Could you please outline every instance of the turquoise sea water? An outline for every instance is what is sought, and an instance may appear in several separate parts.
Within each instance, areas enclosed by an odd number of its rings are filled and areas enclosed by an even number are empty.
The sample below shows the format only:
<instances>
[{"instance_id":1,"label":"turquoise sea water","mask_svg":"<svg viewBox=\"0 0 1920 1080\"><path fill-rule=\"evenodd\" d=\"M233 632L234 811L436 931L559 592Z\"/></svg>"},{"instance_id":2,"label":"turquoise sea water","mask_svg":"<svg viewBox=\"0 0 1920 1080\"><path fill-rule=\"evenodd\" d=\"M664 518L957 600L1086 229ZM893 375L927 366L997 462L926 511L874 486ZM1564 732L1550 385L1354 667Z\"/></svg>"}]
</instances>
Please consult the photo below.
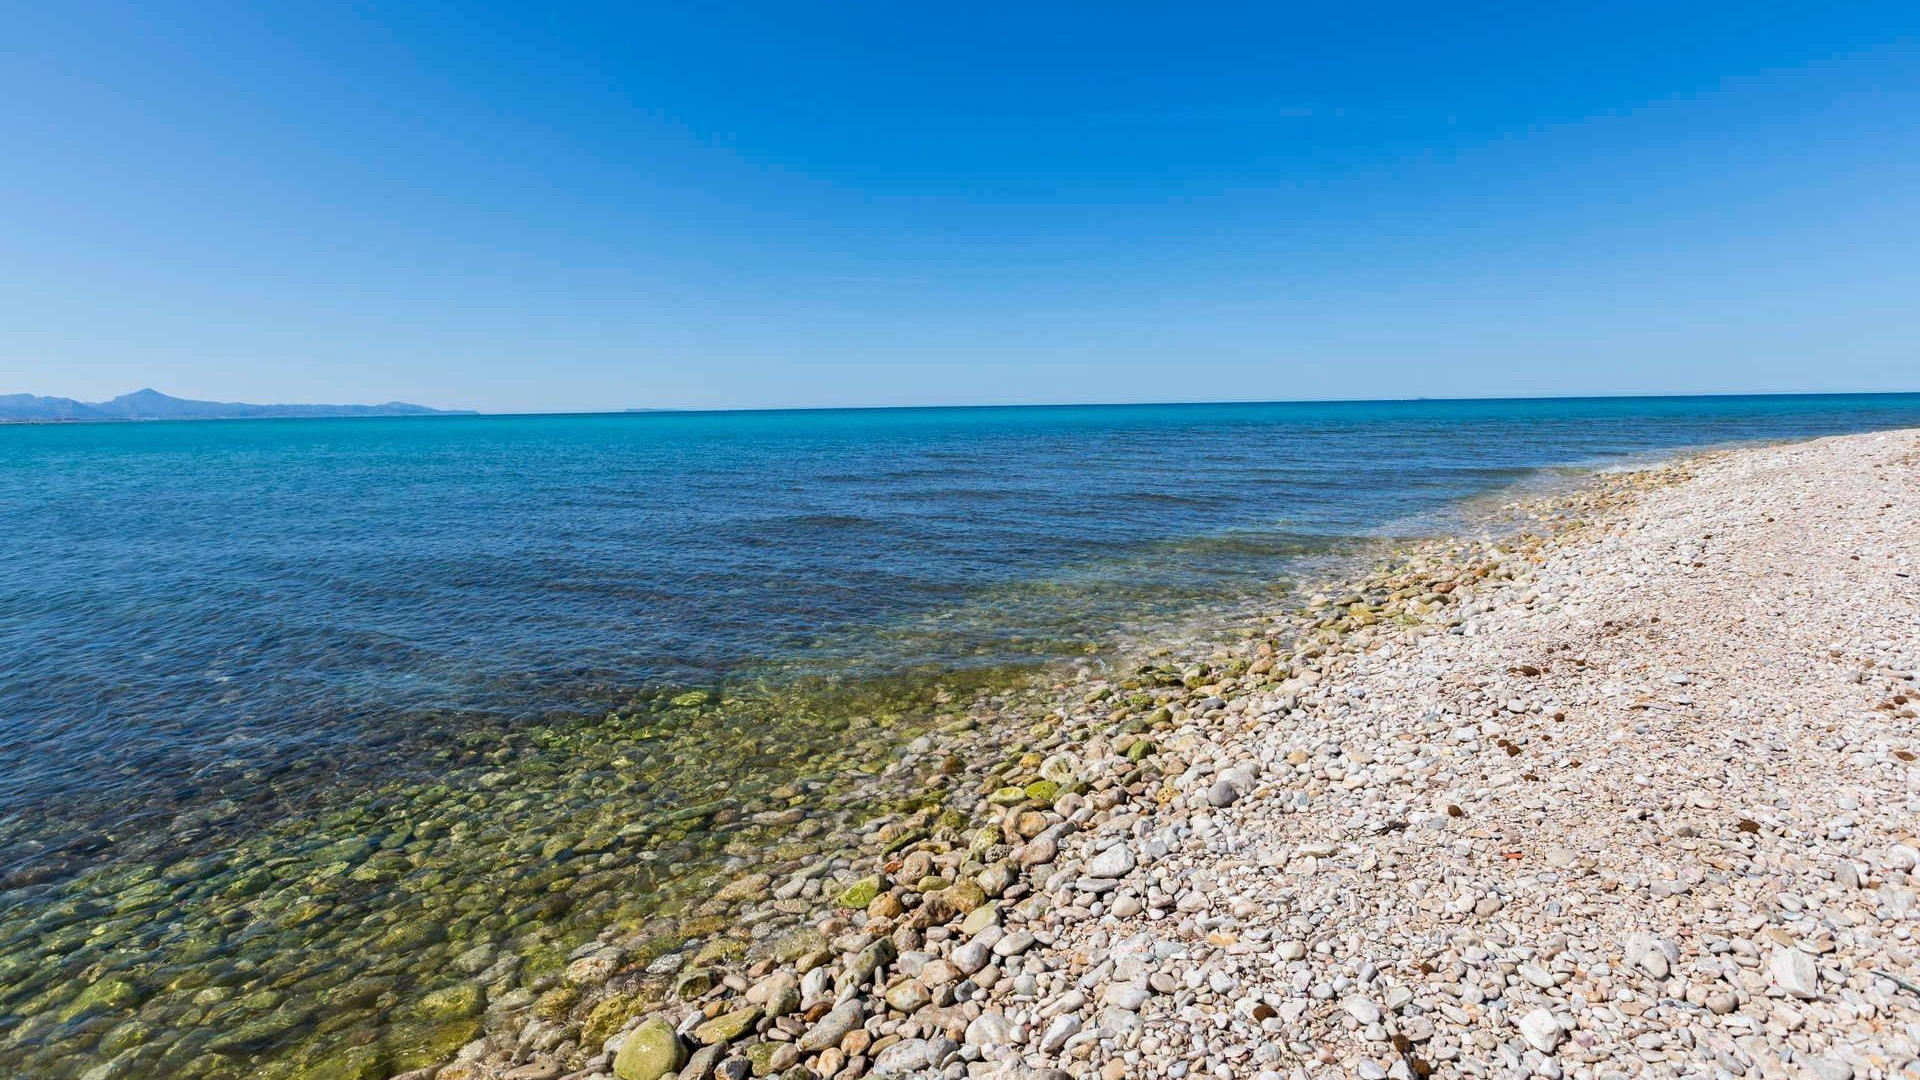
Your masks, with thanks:
<instances>
[{"instance_id":1,"label":"turquoise sea water","mask_svg":"<svg viewBox=\"0 0 1920 1080\"><path fill-rule=\"evenodd\" d=\"M754 412L0 427L0 793L0 874L20 872L109 817L167 819L230 786L277 776L286 791L316 761L331 779L408 767L397 746L482 721L500 723L584 707L638 683L707 684L768 660L812 670L961 666L1048 655L1182 603L1262 589L1287 572L1287 559L1382 529L1552 465L1601 464L1672 447L1920 424L1920 395L1735 397Z\"/></svg>"},{"instance_id":2,"label":"turquoise sea water","mask_svg":"<svg viewBox=\"0 0 1920 1080\"><path fill-rule=\"evenodd\" d=\"M1920 425L1920 395L1884 395L655 414L0 427L0 1021L0 1075L367 1080L440 1060L480 1032L479 1003L545 986L572 948L609 928L686 958L738 934L714 888L748 867L779 875L840 849L843 829L938 808L924 778L886 772L904 741L962 724L979 692L1006 693L1027 669L1271 595L1326 558L1379 538L1447 529L1468 499L1694 446Z\"/></svg>"}]
</instances>

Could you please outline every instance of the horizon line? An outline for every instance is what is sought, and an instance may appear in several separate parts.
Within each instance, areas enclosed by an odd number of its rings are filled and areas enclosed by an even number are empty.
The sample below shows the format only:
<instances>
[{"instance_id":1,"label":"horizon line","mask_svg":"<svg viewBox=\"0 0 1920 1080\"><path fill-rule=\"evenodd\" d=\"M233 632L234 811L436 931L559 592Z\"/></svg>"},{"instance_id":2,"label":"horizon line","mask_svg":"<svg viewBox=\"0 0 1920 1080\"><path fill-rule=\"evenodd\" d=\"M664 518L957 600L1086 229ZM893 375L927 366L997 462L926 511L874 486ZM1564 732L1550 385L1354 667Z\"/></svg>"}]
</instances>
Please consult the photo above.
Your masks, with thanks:
<instances>
[{"instance_id":1,"label":"horizon line","mask_svg":"<svg viewBox=\"0 0 1920 1080\"><path fill-rule=\"evenodd\" d=\"M422 415L247 417L161 417L143 418L97 417L0 419L0 425L167 423L314 420L443 420L482 417L537 417L642 416L660 414L913 411L917 410L1131 408L1256 405L1319 405L1642 400L1693 398L1785 397L1859 397L1920 395L1920 388L1893 390L1712 390L1653 393L1501 395L1267 399L1162 400L867 405L770 406L766 405L714 406L656 406L571 410L489 410L430 405L441 412ZM274 405L301 406L332 403L278 402ZM248 404L237 402L215 402L219 404Z\"/></svg>"}]
</instances>

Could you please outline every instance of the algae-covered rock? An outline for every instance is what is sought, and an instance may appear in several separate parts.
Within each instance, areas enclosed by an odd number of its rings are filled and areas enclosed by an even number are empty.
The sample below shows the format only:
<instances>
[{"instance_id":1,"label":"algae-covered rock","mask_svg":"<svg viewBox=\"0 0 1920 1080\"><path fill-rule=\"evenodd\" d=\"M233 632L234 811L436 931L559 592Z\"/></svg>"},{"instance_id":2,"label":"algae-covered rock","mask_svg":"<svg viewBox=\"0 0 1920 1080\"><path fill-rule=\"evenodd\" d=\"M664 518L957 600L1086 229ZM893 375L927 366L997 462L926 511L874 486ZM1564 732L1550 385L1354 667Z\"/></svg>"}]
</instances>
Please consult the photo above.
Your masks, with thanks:
<instances>
[{"instance_id":1,"label":"algae-covered rock","mask_svg":"<svg viewBox=\"0 0 1920 1080\"><path fill-rule=\"evenodd\" d=\"M730 883L715 893L715 899L724 902L734 902L759 897L767 892L772 882L771 877L764 873L751 873Z\"/></svg>"},{"instance_id":2,"label":"algae-covered rock","mask_svg":"<svg viewBox=\"0 0 1920 1080\"><path fill-rule=\"evenodd\" d=\"M712 988L716 981L714 972L707 968L700 968L685 973L676 981L673 991L674 996L684 1001L691 1001L704 995Z\"/></svg>"},{"instance_id":3,"label":"algae-covered rock","mask_svg":"<svg viewBox=\"0 0 1920 1080\"><path fill-rule=\"evenodd\" d=\"M376 1047L352 1047L327 1055L318 1061L305 1065L292 1075L292 1080L385 1080L391 1070L386 1052Z\"/></svg>"},{"instance_id":4,"label":"algae-covered rock","mask_svg":"<svg viewBox=\"0 0 1920 1080\"><path fill-rule=\"evenodd\" d=\"M60 1011L59 1018L63 1021L68 1021L87 1013L97 1011L130 1009L140 1000L140 991L134 983L122 978L108 977L92 983L83 990Z\"/></svg>"},{"instance_id":5,"label":"algae-covered rock","mask_svg":"<svg viewBox=\"0 0 1920 1080\"><path fill-rule=\"evenodd\" d=\"M154 1026L135 1017L106 1032L102 1037L96 1049L102 1057L114 1057L127 1050L150 1041L155 1033Z\"/></svg>"},{"instance_id":6,"label":"algae-covered rock","mask_svg":"<svg viewBox=\"0 0 1920 1080\"><path fill-rule=\"evenodd\" d=\"M592 1047L599 1047L615 1032L624 1027L628 1020L639 1014L645 1008L641 994L624 994L610 997L599 1002L589 1011L581 1027L583 1044Z\"/></svg>"},{"instance_id":7,"label":"algae-covered rock","mask_svg":"<svg viewBox=\"0 0 1920 1080\"><path fill-rule=\"evenodd\" d=\"M291 1008L260 1015L223 1031L206 1042L204 1048L215 1053L230 1054L267 1045L283 1038L303 1025L311 1015L311 1009Z\"/></svg>"},{"instance_id":8,"label":"algae-covered rock","mask_svg":"<svg viewBox=\"0 0 1920 1080\"><path fill-rule=\"evenodd\" d=\"M753 1077L766 1077L772 1070L772 1056L783 1044L768 1042L756 1042L745 1049L743 1056L749 1064Z\"/></svg>"},{"instance_id":9,"label":"algae-covered rock","mask_svg":"<svg viewBox=\"0 0 1920 1080\"><path fill-rule=\"evenodd\" d=\"M878 875L871 875L857 880L842 892L836 902L841 907L860 909L865 909L884 888L884 880Z\"/></svg>"},{"instance_id":10,"label":"algae-covered rock","mask_svg":"<svg viewBox=\"0 0 1920 1080\"><path fill-rule=\"evenodd\" d=\"M470 983L459 983L430 993L421 998L408 1010L411 1014L427 1020L441 1021L478 1015L484 1007L485 999L483 987Z\"/></svg>"},{"instance_id":11,"label":"algae-covered rock","mask_svg":"<svg viewBox=\"0 0 1920 1080\"><path fill-rule=\"evenodd\" d=\"M565 1018L579 1000L581 994L578 987L564 984L552 988L541 994L534 1004L533 1011L537 1017L547 1020L559 1020Z\"/></svg>"},{"instance_id":12,"label":"algae-covered rock","mask_svg":"<svg viewBox=\"0 0 1920 1080\"><path fill-rule=\"evenodd\" d=\"M789 963L828 947L828 936L809 925L788 934L783 934L768 946L768 954L781 963Z\"/></svg>"},{"instance_id":13,"label":"algae-covered rock","mask_svg":"<svg viewBox=\"0 0 1920 1080\"><path fill-rule=\"evenodd\" d=\"M691 962L696 965L705 966L735 960L745 955L748 943L734 938L718 938L709 941L697 951Z\"/></svg>"},{"instance_id":14,"label":"algae-covered rock","mask_svg":"<svg viewBox=\"0 0 1920 1080\"><path fill-rule=\"evenodd\" d=\"M892 938L880 938L856 954L843 973L847 981L847 985L862 986L873 980L876 974L883 972L898 957L898 947Z\"/></svg>"},{"instance_id":15,"label":"algae-covered rock","mask_svg":"<svg viewBox=\"0 0 1920 1080\"><path fill-rule=\"evenodd\" d=\"M657 1080L685 1065L687 1051L672 1026L663 1018L656 1017L648 1020L624 1038L613 1062L614 1075L620 1080Z\"/></svg>"},{"instance_id":16,"label":"algae-covered rock","mask_svg":"<svg viewBox=\"0 0 1920 1080\"><path fill-rule=\"evenodd\" d=\"M721 1015L694 1028L692 1034L695 1040L706 1046L720 1045L733 1042L750 1032L761 1017L762 1011L759 1006L750 1005Z\"/></svg>"},{"instance_id":17,"label":"algae-covered rock","mask_svg":"<svg viewBox=\"0 0 1920 1080\"><path fill-rule=\"evenodd\" d=\"M987 899L984 889L974 880L966 879L928 895L923 907L929 925L934 925L971 912L981 907Z\"/></svg>"},{"instance_id":18,"label":"algae-covered rock","mask_svg":"<svg viewBox=\"0 0 1920 1080\"><path fill-rule=\"evenodd\" d=\"M451 1057L461 1047L478 1036L482 1029L478 1018L465 1018L430 1024L396 1026L390 1029L386 1045L391 1055L390 1062L393 1070L404 1071L441 1064Z\"/></svg>"},{"instance_id":19,"label":"algae-covered rock","mask_svg":"<svg viewBox=\"0 0 1920 1080\"><path fill-rule=\"evenodd\" d=\"M1033 782L1027 785L1024 791L1027 798L1043 803L1051 804L1060 792L1060 784L1054 780L1042 779Z\"/></svg>"}]
</instances>

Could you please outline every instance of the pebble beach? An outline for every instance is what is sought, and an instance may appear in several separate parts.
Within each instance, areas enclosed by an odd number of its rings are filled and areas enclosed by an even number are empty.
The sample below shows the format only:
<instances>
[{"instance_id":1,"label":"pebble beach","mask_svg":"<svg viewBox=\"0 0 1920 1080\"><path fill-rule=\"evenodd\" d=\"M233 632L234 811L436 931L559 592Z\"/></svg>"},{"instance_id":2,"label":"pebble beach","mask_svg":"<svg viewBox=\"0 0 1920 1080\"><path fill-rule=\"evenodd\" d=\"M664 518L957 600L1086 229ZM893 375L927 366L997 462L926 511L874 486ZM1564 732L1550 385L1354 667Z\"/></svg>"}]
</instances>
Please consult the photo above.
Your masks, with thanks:
<instances>
[{"instance_id":1,"label":"pebble beach","mask_svg":"<svg viewBox=\"0 0 1920 1080\"><path fill-rule=\"evenodd\" d=\"M838 696L693 689L590 719L462 740L472 762L431 785L395 781L318 818L254 833L230 852L106 866L60 886L55 901L14 909L0 948L0 1063L52 1080L161 1076L216 1080L709 1080L713 1077L1167 1078L1920 1076L1920 968L1913 949L1920 597L1910 564L1920 545L1920 430L1899 430L1709 452L1476 505L1451 539L1385 542L1294 587L1032 673L889 683Z\"/></svg>"},{"instance_id":2,"label":"pebble beach","mask_svg":"<svg viewBox=\"0 0 1920 1080\"><path fill-rule=\"evenodd\" d=\"M705 1080L709 1077L1252 1078L1477 1076L1920 1077L1920 841L1914 834L1920 747L1920 432L1905 431L1719 452L1596 482L1519 508L1527 528L1494 542L1431 544L1265 623L1242 643L1062 683L1003 732L1004 754L982 771L927 737L893 768L958 779L940 807L873 822L854 854L741 874L715 898L744 905L706 947L650 957L614 933L574 950L563 974L487 996L487 1034L407 1080Z\"/></svg>"}]
</instances>

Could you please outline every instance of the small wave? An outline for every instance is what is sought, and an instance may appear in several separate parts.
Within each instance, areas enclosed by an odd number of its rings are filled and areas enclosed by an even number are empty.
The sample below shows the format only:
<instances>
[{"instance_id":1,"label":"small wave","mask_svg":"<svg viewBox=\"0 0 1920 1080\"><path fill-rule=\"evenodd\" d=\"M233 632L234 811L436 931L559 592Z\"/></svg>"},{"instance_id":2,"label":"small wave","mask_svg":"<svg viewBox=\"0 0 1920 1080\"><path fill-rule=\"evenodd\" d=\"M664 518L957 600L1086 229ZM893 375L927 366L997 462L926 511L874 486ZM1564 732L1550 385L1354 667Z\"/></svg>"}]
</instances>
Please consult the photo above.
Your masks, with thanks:
<instances>
[{"instance_id":1,"label":"small wave","mask_svg":"<svg viewBox=\"0 0 1920 1080\"><path fill-rule=\"evenodd\" d=\"M777 527L782 526L805 528L886 529L894 528L892 524L881 520L858 515L824 513L826 514L804 514L778 518L764 524Z\"/></svg>"},{"instance_id":2,"label":"small wave","mask_svg":"<svg viewBox=\"0 0 1920 1080\"><path fill-rule=\"evenodd\" d=\"M1128 502L1167 505L1202 507L1217 505L1223 501L1223 496L1213 495L1199 495L1158 491L1130 491L1117 494L1114 498Z\"/></svg>"}]
</instances>

